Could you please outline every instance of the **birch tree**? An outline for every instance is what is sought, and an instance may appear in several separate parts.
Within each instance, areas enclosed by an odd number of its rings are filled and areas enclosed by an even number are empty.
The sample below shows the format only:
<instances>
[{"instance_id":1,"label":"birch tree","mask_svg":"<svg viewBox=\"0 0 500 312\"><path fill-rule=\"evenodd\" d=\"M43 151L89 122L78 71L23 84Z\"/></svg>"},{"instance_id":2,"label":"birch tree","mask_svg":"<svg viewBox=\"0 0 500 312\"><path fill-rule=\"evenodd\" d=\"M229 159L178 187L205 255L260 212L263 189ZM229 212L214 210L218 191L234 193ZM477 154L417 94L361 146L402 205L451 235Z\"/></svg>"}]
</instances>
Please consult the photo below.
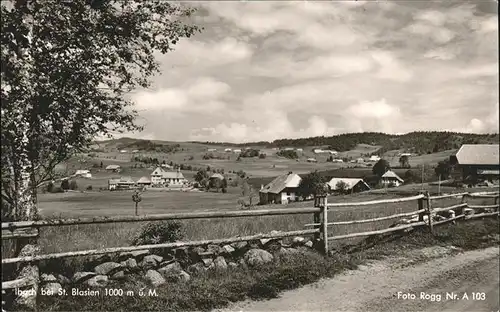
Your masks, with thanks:
<instances>
[{"instance_id":1,"label":"birch tree","mask_svg":"<svg viewBox=\"0 0 500 312\"><path fill-rule=\"evenodd\" d=\"M87 148L97 136L142 129L136 121L137 112L126 94L137 88L148 88L151 83L150 78L159 72L159 65L155 58L156 52L167 54L180 39L190 37L201 29L188 20L194 10L160 0L70 0L14 0L1 2L1 134L2 214L4 218L14 220L37 219L38 212L36 206L37 187L43 183L52 180L55 166Z\"/></svg>"}]
</instances>

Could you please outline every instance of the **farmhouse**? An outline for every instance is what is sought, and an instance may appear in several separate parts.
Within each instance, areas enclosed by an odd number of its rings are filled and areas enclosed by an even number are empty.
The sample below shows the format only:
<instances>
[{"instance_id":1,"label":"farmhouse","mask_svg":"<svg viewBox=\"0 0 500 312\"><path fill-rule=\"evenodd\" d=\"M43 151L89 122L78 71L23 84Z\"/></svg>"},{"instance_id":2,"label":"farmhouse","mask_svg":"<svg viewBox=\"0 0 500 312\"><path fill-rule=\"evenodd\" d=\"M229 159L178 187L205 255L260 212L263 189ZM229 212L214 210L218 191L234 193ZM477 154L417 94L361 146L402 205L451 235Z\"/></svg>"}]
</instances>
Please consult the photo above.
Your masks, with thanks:
<instances>
[{"instance_id":1,"label":"farmhouse","mask_svg":"<svg viewBox=\"0 0 500 312\"><path fill-rule=\"evenodd\" d=\"M227 152L231 152L233 150L231 148L227 148L223 151Z\"/></svg>"},{"instance_id":2,"label":"farmhouse","mask_svg":"<svg viewBox=\"0 0 500 312\"><path fill-rule=\"evenodd\" d=\"M307 162L311 162L315 163L318 161L314 158L309 158L308 157Z\"/></svg>"},{"instance_id":3,"label":"farmhouse","mask_svg":"<svg viewBox=\"0 0 500 312\"><path fill-rule=\"evenodd\" d=\"M381 159L380 156L376 155L371 155L369 161L372 162L377 162Z\"/></svg>"},{"instance_id":4,"label":"farmhouse","mask_svg":"<svg viewBox=\"0 0 500 312\"><path fill-rule=\"evenodd\" d=\"M180 186L184 185L187 181L182 174L178 168L178 170L174 172L170 171L164 171L161 167L157 167L151 174L151 183L152 185L177 186L181 187Z\"/></svg>"},{"instance_id":5,"label":"farmhouse","mask_svg":"<svg viewBox=\"0 0 500 312\"><path fill-rule=\"evenodd\" d=\"M300 183L302 179L299 175L290 172L276 178L268 184L266 186L262 187L259 193L260 201L261 204L278 203L282 204L286 204L291 201L294 201L299 198L296 194Z\"/></svg>"},{"instance_id":6,"label":"farmhouse","mask_svg":"<svg viewBox=\"0 0 500 312\"><path fill-rule=\"evenodd\" d=\"M108 165L105 169L106 171L119 172L121 168L119 165Z\"/></svg>"},{"instance_id":7,"label":"farmhouse","mask_svg":"<svg viewBox=\"0 0 500 312\"><path fill-rule=\"evenodd\" d=\"M404 183L404 180L400 178L397 174L390 170L389 170L382 175L380 183L385 186L392 187L396 186L395 187L399 186Z\"/></svg>"},{"instance_id":8,"label":"farmhouse","mask_svg":"<svg viewBox=\"0 0 500 312\"><path fill-rule=\"evenodd\" d=\"M454 166L453 175L456 177L461 176L462 181L478 182L482 180L494 181L499 179L500 173L500 167L499 144L463 144L456 154L457 155L450 156L450 164Z\"/></svg>"},{"instance_id":9,"label":"farmhouse","mask_svg":"<svg viewBox=\"0 0 500 312\"><path fill-rule=\"evenodd\" d=\"M119 179L109 179L108 182L108 189L111 190L127 189L131 189L135 184L131 177L122 177Z\"/></svg>"},{"instance_id":10,"label":"farmhouse","mask_svg":"<svg viewBox=\"0 0 500 312\"><path fill-rule=\"evenodd\" d=\"M92 175L89 170L78 170L75 172L75 176L78 176L86 178L91 178L92 176Z\"/></svg>"},{"instance_id":11,"label":"farmhouse","mask_svg":"<svg viewBox=\"0 0 500 312\"><path fill-rule=\"evenodd\" d=\"M327 181L327 185L330 191L343 191L351 193L356 192L361 192L365 191L370 190L370 188L368 184L362 179L358 178L332 178L328 183ZM345 189L341 190L339 190L339 182L343 182L344 186L345 184Z\"/></svg>"},{"instance_id":12,"label":"farmhouse","mask_svg":"<svg viewBox=\"0 0 500 312\"><path fill-rule=\"evenodd\" d=\"M150 178L143 176L145 177L141 177L137 182L137 185L142 186L151 186L152 182L151 182Z\"/></svg>"}]
</instances>

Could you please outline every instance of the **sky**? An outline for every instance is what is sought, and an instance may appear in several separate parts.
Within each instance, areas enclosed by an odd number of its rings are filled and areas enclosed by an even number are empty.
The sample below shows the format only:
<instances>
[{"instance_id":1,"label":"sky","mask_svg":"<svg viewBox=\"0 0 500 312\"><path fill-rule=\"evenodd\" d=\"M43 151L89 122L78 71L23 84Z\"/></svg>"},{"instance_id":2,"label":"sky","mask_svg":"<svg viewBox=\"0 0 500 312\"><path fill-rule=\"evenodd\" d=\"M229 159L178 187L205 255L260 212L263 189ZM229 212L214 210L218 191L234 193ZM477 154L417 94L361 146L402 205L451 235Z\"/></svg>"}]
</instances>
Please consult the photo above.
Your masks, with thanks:
<instances>
[{"instance_id":1,"label":"sky","mask_svg":"<svg viewBox=\"0 0 500 312\"><path fill-rule=\"evenodd\" d=\"M161 67L161 75L156 76L150 89L136 91L130 95L140 113L139 123L145 125L145 131L125 136L156 140L189 141L247 142L371 131L397 134L415 131L450 131L484 133L498 133L499 124L498 57L498 5L496 1L398 1L387 2L359 1L246 1L236 2L220 1L190 2L190 6L199 8L192 22L205 28L202 32L177 44L174 51L157 57Z\"/></svg>"}]
</instances>

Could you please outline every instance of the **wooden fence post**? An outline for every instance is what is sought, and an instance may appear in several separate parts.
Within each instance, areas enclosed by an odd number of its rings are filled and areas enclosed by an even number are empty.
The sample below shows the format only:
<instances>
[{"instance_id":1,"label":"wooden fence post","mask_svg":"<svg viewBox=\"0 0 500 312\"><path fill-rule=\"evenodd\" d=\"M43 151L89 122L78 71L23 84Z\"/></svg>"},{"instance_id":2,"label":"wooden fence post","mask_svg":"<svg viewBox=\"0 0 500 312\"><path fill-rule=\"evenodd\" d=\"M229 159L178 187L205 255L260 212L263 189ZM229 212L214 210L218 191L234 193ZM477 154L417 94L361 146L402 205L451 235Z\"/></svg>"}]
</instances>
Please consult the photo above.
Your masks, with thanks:
<instances>
[{"instance_id":1,"label":"wooden fence post","mask_svg":"<svg viewBox=\"0 0 500 312\"><path fill-rule=\"evenodd\" d=\"M424 198L420 198L417 200L418 204L418 209L416 210L420 210L424 209L423 206L424 208L423 202ZM419 213L419 222L420 222L424 220L423 215L424 217L425 213Z\"/></svg>"},{"instance_id":2,"label":"wooden fence post","mask_svg":"<svg viewBox=\"0 0 500 312\"><path fill-rule=\"evenodd\" d=\"M317 224L321 222L321 212L314 212L313 219L313 223ZM314 207L320 207L320 203L319 199L321 199L317 196L315 196L314 199ZM315 233L314 236L314 242L316 243L320 238L321 233ZM315 225L314 228L320 228L320 225Z\"/></svg>"},{"instance_id":3,"label":"wooden fence post","mask_svg":"<svg viewBox=\"0 0 500 312\"><path fill-rule=\"evenodd\" d=\"M323 222L322 226L323 230L322 229L323 235L323 250L326 256L328 256L328 198L325 194L325 196L323 199L323 205L322 209L323 215Z\"/></svg>"},{"instance_id":4,"label":"wooden fence post","mask_svg":"<svg viewBox=\"0 0 500 312\"><path fill-rule=\"evenodd\" d=\"M428 222L430 231L433 236L434 234L434 232L432 220L432 213L431 200L430 195L428 191L426 191L425 196L426 196L427 208L426 206L428 217Z\"/></svg>"}]
</instances>

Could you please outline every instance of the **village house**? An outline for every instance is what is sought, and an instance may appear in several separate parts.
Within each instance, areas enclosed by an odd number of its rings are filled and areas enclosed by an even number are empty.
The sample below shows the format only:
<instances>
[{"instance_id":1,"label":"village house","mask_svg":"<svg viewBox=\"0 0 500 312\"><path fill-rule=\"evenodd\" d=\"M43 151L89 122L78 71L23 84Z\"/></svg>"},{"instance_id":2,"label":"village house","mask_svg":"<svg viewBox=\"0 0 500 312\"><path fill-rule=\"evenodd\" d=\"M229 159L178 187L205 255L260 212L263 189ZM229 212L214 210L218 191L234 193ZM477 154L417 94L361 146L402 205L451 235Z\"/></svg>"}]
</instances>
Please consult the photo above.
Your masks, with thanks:
<instances>
[{"instance_id":1,"label":"village house","mask_svg":"<svg viewBox=\"0 0 500 312\"><path fill-rule=\"evenodd\" d=\"M381 158L377 155L371 155L369 161L372 162L378 162Z\"/></svg>"},{"instance_id":2,"label":"village house","mask_svg":"<svg viewBox=\"0 0 500 312\"><path fill-rule=\"evenodd\" d=\"M357 158L356 161L358 163L364 163L364 159L362 158Z\"/></svg>"},{"instance_id":3,"label":"village house","mask_svg":"<svg viewBox=\"0 0 500 312\"><path fill-rule=\"evenodd\" d=\"M289 172L290 173L279 176L265 186L261 188L259 193L260 203L263 204L268 204L272 203L281 204L286 204L292 201L298 201L297 190L302 179L299 175Z\"/></svg>"},{"instance_id":4,"label":"village house","mask_svg":"<svg viewBox=\"0 0 500 312\"><path fill-rule=\"evenodd\" d=\"M152 182L151 182L150 178L144 176L142 177L137 181L137 185L142 187L146 187L151 186Z\"/></svg>"},{"instance_id":5,"label":"village house","mask_svg":"<svg viewBox=\"0 0 500 312\"><path fill-rule=\"evenodd\" d=\"M397 187L403 184L404 182L404 180L397 175L397 174L390 170L386 172L381 176L381 180L380 182L383 186L392 187Z\"/></svg>"},{"instance_id":6,"label":"village house","mask_svg":"<svg viewBox=\"0 0 500 312\"><path fill-rule=\"evenodd\" d=\"M362 179L358 178L332 178L327 184L329 190L333 192L337 192L342 191L348 193L354 193L366 191L370 189L369 185ZM341 190L339 190L338 185L339 187L339 182L343 182L345 185L345 189Z\"/></svg>"},{"instance_id":7,"label":"village house","mask_svg":"<svg viewBox=\"0 0 500 312\"><path fill-rule=\"evenodd\" d=\"M106 166L105 170L108 171L115 172L119 172L121 168L119 165L110 165Z\"/></svg>"},{"instance_id":8,"label":"village house","mask_svg":"<svg viewBox=\"0 0 500 312\"><path fill-rule=\"evenodd\" d=\"M75 172L75 176L79 176L85 178L92 178L92 173L91 175L90 170L78 170Z\"/></svg>"},{"instance_id":9,"label":"village house","mask_svg":"<svg viewBox=\"0 0 500 312\"><path fill-rule=\"evenodd\" d=\"M109 179L108 182L108 189L111 190L121 190L132 189L132 188L135 184L131 177L122 177L118 179Z\"/></svg>"},{"instance_id":10,"label":"village house","mask_svg":"<svg viewBox=\"0 0 500 312\"><path fill-rule=\"evenodd\" d=\"M208 178L211 179L216 179L223 180L225 179L223 175L219 173L215 173L213 174Z\"/></svg>"},{"instance_id":11,"label":"village house","mask_svg":"<svg viewBox=\"0 0 500 312\"><path fill-rule=\"evenodd\" d=\"M463 144L454 156L450 156L450 165L453 165L452 176L456 179L464 182L473 184L482 181L489 181L491 182L498 181L500 176L500 167L499 144Z\"/></svg>"},{"instance_id":12,"label":"village house","mask_svg":"<svg viewBox=\"0 0 500 312\"><path fill-rule=\"evenodd\" d=\"M314 158L308 158L307 161L308 162L316 163L318 161Z\"/></svg>"},{"instance_id":13,"label":"village house","mask_svg":"<svg viewBox=\"0 0 500 312\"><path fill-rule=\"evenodd\" d=\"M161 167L157 167L151 174L151 184L157 186L158 186L181 187L188 182L178 168L178 171L164 171Z\"/></svg>"},{"instance_id":14,"label":"village house","mask_svg":"<svg viewBox=\"0 0 500 312\"><path fill-rule=\"evenodd\" d=\"M227 152L231 152L233 150L231 148L227 148L223 151Z\"/></svg>"},{"instance_id":15,"label":"village house","mask_svg":"<svg viewBox=\"0 0 500 312\"><path fill-rule=\"evenodd\" d=\"M316 154L320 154L325 152L321 149L313 149L313 152Z\"/></svg>"},{"instance_id":16,"label":"village house","mask_svg":"<svg viewBox=\"0 0 500 312\"><path fill-rule=\"evenodd\" d=\"M233 152L236 153L241 153L241 149L234 149Z\"/></svg>"}]
</instances>

